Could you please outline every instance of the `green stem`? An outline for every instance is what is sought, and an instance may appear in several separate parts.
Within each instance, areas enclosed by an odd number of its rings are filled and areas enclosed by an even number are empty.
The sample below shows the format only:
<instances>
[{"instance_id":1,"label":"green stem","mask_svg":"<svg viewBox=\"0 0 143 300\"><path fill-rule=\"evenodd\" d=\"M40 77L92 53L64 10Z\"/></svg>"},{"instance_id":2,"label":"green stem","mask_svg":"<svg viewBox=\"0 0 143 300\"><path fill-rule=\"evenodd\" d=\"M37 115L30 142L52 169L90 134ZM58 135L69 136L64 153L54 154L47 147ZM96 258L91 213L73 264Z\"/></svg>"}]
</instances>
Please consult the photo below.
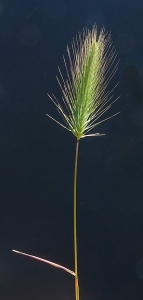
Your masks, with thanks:
<instances>
[{"instance_id":1,"label":"green stem","mask_svg":"<svg viewBox=\"0 0 143 300\"><path fill-rule=\"evenodd\" d=\"M76 189L77 183L77 169L78 157L79 141L77 138L76 148L75 157L74 178L74 259L75 275L75 296L76 300L79 300L79 290L78 277L78 273L77 256L77 203L76 199L77 187Z\"/></svg>"}]
</instances>

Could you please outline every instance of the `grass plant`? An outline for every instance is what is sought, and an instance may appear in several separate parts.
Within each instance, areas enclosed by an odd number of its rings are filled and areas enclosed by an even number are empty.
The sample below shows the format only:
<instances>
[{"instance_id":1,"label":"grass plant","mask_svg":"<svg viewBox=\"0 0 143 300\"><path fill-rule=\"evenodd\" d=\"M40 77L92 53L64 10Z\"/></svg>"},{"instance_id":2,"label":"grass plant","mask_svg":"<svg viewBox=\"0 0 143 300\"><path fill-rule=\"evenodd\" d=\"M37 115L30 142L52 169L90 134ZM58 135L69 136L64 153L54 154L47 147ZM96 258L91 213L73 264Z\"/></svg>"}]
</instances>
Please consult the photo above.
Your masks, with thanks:
<instances>
[{"instance_id":1,"label":"grass plant","mask_svg":"<svg viewBox=\"0 0 143 300\"><path fill-rule=\"evenodd\" d=\"M53 120L58 124L73 134L76 138L75 162L74 169L74 190L73 209L74 253L74 271L68 269L62 266L47 260L15 250L13 251L47 263L59 268L63 269L73 275L75 280L75 299L79 300L78 266L77 245L77 199L76 195L77 187L77 175L78 157L79 143L80 139L87 137L94 137L104 135L102 134L93 132L93 130L97 125L114 116L118 113L102 119L102 115L110 108L117 99L113 100L113 91L115 87L110 91L107 89L108 85L117 69L116 52L112 44L110 33L105 33L105 29L102 29L98 37L96 25L91 31L86 29L83 30L82 34L79 33L72 42L71 49L67 46L68 59L69 67L64 57L64 64L66 69L67 77L65 80L59 68L59 76L57 79L62 91L62 101L57 100L54 94L48 95L56 107L63 120L63 123L47 113L47 116Z\"/></svg>"}]
</instances>

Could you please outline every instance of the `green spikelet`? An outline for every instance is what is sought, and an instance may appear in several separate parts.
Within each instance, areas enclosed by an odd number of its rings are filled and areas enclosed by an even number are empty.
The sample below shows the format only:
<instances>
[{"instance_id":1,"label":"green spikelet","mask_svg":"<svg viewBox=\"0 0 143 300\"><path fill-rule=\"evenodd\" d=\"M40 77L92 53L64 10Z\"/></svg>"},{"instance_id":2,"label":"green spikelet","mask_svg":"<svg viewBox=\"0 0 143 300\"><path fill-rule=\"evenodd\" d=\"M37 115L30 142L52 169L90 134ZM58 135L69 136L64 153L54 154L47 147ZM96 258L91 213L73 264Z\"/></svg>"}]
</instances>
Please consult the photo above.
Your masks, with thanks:
<instances>
[{"instance_id":1,"label":"green spikelet","mask_svg":"<svg viewBox=\"0 0 143 300\"><path fill-rule=\"evenodd\" d=\"M105 34L104 29L101 31L99 36L97 39L97 31L95 25L92 31L85 29L81 37L80 33L72 43L72 56L70 52L69 47L67 47L68 56L70 64L70 71L69 73L65 58L64 61L67 73L67 78L65 81L59 68L59 70L61 79L57 78L62 91L62 95L63 105L61 105L54 95L49 96L56 106L63 119L64 119L65 125L62 124L48 115L50 117L62 126L70 131L79 139L87 136L96 135L98 134L89 134L89 131L106 119L99 122L97 121L103 113L107 111L115 101L111 101L112 97L111 92L106 91L107 86L116 70L117 64L115 63L116 53L112 46L111 39L109 34ZM109 72L111 68L111 72Z\"/></svg>"}]
</instances>

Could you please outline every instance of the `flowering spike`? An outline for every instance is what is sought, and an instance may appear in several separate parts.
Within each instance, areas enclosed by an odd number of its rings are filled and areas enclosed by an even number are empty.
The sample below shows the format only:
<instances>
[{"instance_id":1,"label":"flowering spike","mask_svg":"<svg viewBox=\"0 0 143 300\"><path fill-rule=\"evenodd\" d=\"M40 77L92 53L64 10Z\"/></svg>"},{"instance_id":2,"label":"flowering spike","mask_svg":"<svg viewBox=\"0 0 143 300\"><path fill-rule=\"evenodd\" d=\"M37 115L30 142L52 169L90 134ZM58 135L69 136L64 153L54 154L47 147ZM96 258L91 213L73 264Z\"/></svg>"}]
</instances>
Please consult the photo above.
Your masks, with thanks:
<instances>
[{"instance_id":1,"label":"flowering spike","mask_svg":"<svg viewBox=\"0 0 143 300\"><path fill-rule=\"evenodd\" d=\"M109 83L117 68L116 57L116 53L112 46L110 34L105 34L104 30L103 28L97 38L97 28L94 26L91 32L87 29L83 30L83 35L79 34L72 43L72 56L70 52L69 47L67 47L67 51L70 65L70 71L69 73L68 68L64 57L64 62L67 74L67 78L65 81L59 68L60 78L57 79L62 91L63 107L59 102L54 95L49 96L56 106L65 123L65 126L53 118L52 119L62 126L70 131L79 139L83 137L94 135L95 134L89 134L89 131L105 120L97 121L103 113L107 111L115 101L111 102L111 92L106 91L107 86Z\"/></svg>"},{"instance_id":2,"label":"flowering spike","mask_svg":"<svg viewBox=\"0 0 143 300\"><path fill-rule=\"evenodd\" d=\"M93 136L99 136L104 134L96 133L92 133L91 130L96 126L102 122L109 119L115 115L110 116L100 120L99 118L109 109L116 100L112 101L112 94L114 87L111 91L107 91L107 87L117 68L116 57L116 53L112 46L110 34L105 34L104 29L102 29L98 37L95 25L91 31L84 29L82 35L79 34L72 43L72 51L67 46L67 50L70 66L69 70L65 59L64 57L64 62L67 74L67 80L64 79L59 68L60 79L57 78L59 84L62 91L62 95L63 105L61 105L54 95L48 95L56 107L64 121L64 125L60 122L48 114L46 115L58 124L63 127L72 132L77 139L76 144L74 174L74 189L73 196L74 200L73 205L74 206L73 213L73 224L74 256L74 271L73 271L53 262L45 260L45 259L15 250L12 251L35 259L49 264L57 268L60 268L73 275L75 280L75 299L80 300L79 294L78 273L77 244L77 171L78 159L79 139L84 137Z\"/></svg>"},{"instance_id":3,"label":"flowering spike","mask_svg":"<svg viewBox=\"0 0 143 300\"><path fill-rule=\"evenodd\" d=\"M65 125L63 125L52 117L46 114L59 124L70 131L79 139L83 137L97 135L88 133L97 125L106 120L97 121L103 113L107 111L115 101L111 101L112 97L111 92L106 91L107 86L115 73L117 68L116 57L116 53L112 46L110 34L105 34L105 30L103 28L97 38L97 28L94 26L91 32L87 29L83 30L83 34L78 34L75 39L73 39L71 53L68 46L67 51L70 65L70 69L69 71L64 57L64 62L67 74L67 78L65 81L59 68L60 79L57 78L59 84L62 91L62 95L63 105L61 105L54 95L49 96L56 106L58 111L64 120Z\"/></svg>"}]
</instances>

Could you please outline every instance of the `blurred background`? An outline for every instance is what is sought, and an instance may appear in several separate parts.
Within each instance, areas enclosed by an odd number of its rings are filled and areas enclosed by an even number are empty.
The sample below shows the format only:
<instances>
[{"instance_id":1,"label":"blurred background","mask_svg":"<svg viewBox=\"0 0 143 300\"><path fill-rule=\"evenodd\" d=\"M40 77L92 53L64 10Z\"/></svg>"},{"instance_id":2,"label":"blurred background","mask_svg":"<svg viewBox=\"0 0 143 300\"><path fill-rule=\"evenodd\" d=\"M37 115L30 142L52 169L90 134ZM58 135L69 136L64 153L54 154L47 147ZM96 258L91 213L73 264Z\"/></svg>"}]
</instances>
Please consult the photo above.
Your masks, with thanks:
<instances>
[{"instance_id":1,"label":"blurred background","mask_svg":"<svg viewBox=\"0 0 143 300\"><path fill-rule=\"evenodd\" d=\"M114 99L121 96L108 113L108 117L115 112L122 111L119 115L98 126L97 132L106 133L104 137L81 139L79 153L77 202L78 218L78 243L79 277L81 300L141 300L143 296L143 115L143 7L142 0L86 0L81 1L69 0L0 0L0 300L74 300L74 281L72 276L65 272L45 264L14 253L10 250L15 249L45 258L73 269L73 171L76 140L72 135L47 117L46 112L57 118L57 113L53 104L46 94L54 93L60 102L62 94L56 80L59 65L65 77L66 75L63 60L63 54L66 58L66 48L71 42L73 37L85 27L91 29L96 22L99 33L103 26L111 33L114 46L117 50L119 63L118 71L112 80L111 87L120 82L114 93Z\"/></svg>"}]
</instances>

